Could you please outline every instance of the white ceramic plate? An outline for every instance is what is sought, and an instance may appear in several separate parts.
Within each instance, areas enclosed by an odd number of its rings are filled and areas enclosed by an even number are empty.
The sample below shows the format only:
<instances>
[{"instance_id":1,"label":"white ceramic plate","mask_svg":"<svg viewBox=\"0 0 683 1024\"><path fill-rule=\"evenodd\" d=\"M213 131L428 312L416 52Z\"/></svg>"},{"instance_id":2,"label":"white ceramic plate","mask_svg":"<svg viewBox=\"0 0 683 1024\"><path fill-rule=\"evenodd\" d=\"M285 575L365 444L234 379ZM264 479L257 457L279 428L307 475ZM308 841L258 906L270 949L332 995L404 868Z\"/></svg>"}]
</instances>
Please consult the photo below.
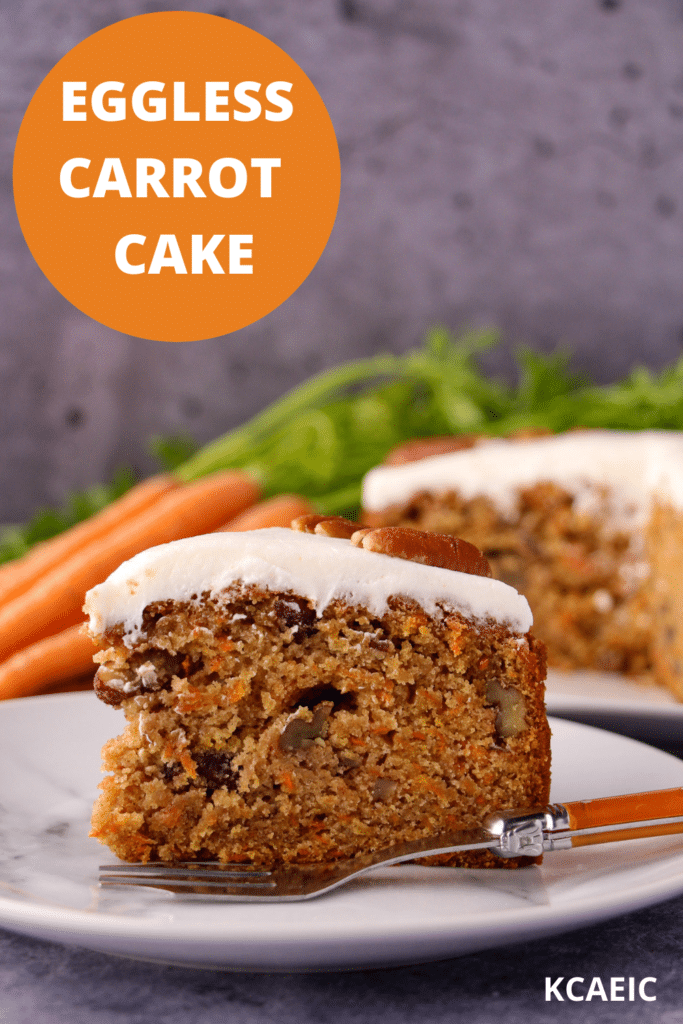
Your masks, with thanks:
<instances>
[{"instance_id":1,"label":"white ceramic plate","mask_svg":"<svg viewBox=\"0 0 683 1024\"><path fill-rule=\"evenodd\" d=\"M546 701L549 714L555 715L621 732L645 740L666 743L683 743L683 703L676 701L672 694L662 687L634 680L618 674L593 671L562 672L550 669L548 673Z\"/></svg>"},{"instance_id":2,"label":"white ceramic plate","mask_svg":"<svg viewBox=\"0 0 683 1024\"><path fill-rule=\"evenodd\" d=\"M89 814L99 776L99 752L102 742L121 727L122 716L86 692L8 701L0 704L0 925L33 936L125 956L223 969L269 971L347 969L427 961L570 930L683 893L683 840L677 836L548 854L543 866L517 871L486 871L406 866L382 870L323 898L302 904L254 905L192 903L151 891L100 893L96 882L97 866L112 856L87 835ZM554 800L582 798L683 785L683 762L633 740L557 719L553 724Z\"/></svg>"}]
</instances>

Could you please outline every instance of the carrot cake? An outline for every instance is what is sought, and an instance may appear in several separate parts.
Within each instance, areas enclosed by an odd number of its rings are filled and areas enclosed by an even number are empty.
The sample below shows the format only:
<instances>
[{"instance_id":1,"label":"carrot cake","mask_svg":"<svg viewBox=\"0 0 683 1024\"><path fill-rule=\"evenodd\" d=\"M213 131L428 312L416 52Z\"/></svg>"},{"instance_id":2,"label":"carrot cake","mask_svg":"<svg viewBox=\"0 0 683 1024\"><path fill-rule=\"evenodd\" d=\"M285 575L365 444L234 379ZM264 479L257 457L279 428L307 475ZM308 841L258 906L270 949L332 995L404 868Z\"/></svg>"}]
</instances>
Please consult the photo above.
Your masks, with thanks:
<instances>
[{"instance_id":1,"label":"carrot cake","mask_svg":"<svg viewBox=\"0 0 683 1024\"><path fill-rule=\"evenodd\" d=\"M86 597L90 633L99 646L96 690L100 699L123 710L127 723L122 734L103 747L105 777L93 815L93 834L126 861L215 859L263 864L330 861L444 831L477 826L492 810L548 803L549 733L544 707L545 649L529 632L532 620L527 601L506 584L488 577L485 559L467 543L406 530L356 530L357 525L317 517L301 519L297 528L206 535L153 548L129 560ZM442 863L482 866L515 866L525 860L505 861L487 851L463 854Z\"/></svg>"},{"instance_id":2,"label":"carrot cake","mask_svg":"<svg viewBox=\"0 0 683 1024\"><path fill-rule=\"evenodd\" d=\"M397 450L387 464L370 471L364 482L364 521L374 525L406 525L466 538L481 548L491 565L494 576L511 584L528 598L534 615L534 631L547 645L550 665L566 668L588 667L636 674L651 672L683 700L683 591L680 585L683 569L683 438L679 433L660 431L626 432L602 430L580 430L555 436L508 439L432 439Z\"/></svg>"}]
</instances>

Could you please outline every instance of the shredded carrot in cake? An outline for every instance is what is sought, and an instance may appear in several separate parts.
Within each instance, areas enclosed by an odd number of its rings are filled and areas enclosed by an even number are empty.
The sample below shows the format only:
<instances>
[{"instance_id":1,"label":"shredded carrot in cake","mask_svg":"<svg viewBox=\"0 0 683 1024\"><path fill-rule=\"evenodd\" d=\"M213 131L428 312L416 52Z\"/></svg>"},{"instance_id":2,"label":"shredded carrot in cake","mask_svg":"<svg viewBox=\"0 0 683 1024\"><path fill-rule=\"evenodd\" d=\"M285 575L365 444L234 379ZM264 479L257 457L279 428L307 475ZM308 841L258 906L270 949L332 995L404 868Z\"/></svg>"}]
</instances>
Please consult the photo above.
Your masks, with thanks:
<instances>
[{"instance_id":1,"label":"shredded carrot in cake","mask_svg":"<svg viewBox=\"0 0 683 1024\"><path fill-rule=\"evenodd\" d=\"M126 691L119 686L105 695L124 709L130 725L103 750L105 771L111 774L93 814L93 830L119 855L132 860L210 859L270 865L291 862L325 862L436 834L446 829L476 827L491 809L547 803L548 737L543 702L543 652L531 637L521 642L504 627L482 627L452 613L431 617L398 600L380 619L344 602L333 602L320 617L302 597L241 586L216 597L150 607L149 624L130 648L115 631L103 638L108 678L131 680ZM499 709L488 695L494 672L524 703L524 731L501 744L495 728ZM491 854L477 852L450 859L450 863L499 867L510 866ZM136 665L154 665L153 689L135 688Z\"/></svg>"}]
</instances>

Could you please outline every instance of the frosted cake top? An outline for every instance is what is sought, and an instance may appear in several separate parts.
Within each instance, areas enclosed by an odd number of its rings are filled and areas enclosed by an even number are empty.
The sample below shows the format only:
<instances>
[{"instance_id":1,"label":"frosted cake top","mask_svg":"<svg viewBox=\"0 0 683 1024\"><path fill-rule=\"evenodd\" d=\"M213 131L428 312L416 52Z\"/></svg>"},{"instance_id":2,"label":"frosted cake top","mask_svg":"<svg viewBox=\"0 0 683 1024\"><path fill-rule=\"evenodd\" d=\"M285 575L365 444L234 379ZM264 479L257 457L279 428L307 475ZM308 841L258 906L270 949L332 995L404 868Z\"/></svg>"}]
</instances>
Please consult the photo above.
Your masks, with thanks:
<instances>
[{"instance_id":1,"label":"frosted cake top","mask_svg":"<svg viewBox=\"0 0 683 1024\"><path fill-rule=\"evenodd\" d=\"M530 440L482 439L475 447L396 466L378 466L366 475L363 487L363 507L369 511L380 511L404 503L420 492L443 493L454 490L465 500L481 495L488 497L503 515L512 515L516 507L518 489L539 482L555 482L575 495L577 511L591 511L594 507L596 485L608 488L612 515L635 528L643 523L649 512L653 495L658 494L678 508L683 508L683 435L677 432L657 431L632 432L601 430L583 430Z\"/></svg>"},{"instance_id":2,"label":"frosted cake top","mask_svg":"<svg viewBox=\"0 0 683 1024\"><path fill-rule=\"evenodd\" d=\"M277 527L241 533L233 532L207 534L151 548L123 563L108 579L88 592L84 609L90 620L90 629L95 635L121 623L125 633L135 636L141 628L144 608L151 603L164 600L188 601L203 593L217 594L238 582L280 592L291 591L308 599L320 614L335 598L363 606L374 616L385 613L390 597L411 598L430 615L439 614L441 609L453 610L482 623L492 619L509 627L514 633L525 634L532 626L532 616L526 599L509 586L494 579L433 567L355 547L351 542Z\"/></svg>"}]
</instances>

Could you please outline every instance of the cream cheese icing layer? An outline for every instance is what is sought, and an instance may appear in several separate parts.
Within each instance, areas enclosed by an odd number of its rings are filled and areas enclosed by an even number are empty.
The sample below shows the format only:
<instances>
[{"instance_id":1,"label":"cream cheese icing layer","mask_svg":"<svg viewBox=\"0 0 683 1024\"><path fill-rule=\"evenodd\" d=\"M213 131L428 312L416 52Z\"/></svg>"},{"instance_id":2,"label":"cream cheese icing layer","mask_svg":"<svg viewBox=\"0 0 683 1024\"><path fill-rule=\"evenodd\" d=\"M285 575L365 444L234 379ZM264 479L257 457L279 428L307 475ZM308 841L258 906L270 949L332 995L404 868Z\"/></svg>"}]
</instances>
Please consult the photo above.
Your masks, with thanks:
<instances>
[{"instance_id":1,"label":"cream cheese icing layer","mask_svg":"<svg viewBox=\"0 0 683 1024\"><path fill-rule=\"evenodd\" d=\"M88 592L84 609L89 617L91 631L96 634L121 623L126 633L134 637L141 627L145 606L160 600L188 601L205 592L215 595L237 582L277 591L291 591L310 600L319 613L335 598L366 607L374 616L385 612L390 596L412 598L431 616L443 608L456 611L481 623L491 619L507 625L514 633L526 634L533 622L527 601L512 588L496 580L420 564L354 547L349 541L276 528L240 533L217 533L181 540L149 549L122 564L108 579Z\"/></svg>"},{"instance_id":2,"label":"cream cheese icing layer","mask_svg":"<svg viewBox=\"0 0 683 1024\"><path fill-rule=\"evenodd\" d=\"M576 496L578 511L594 509L596 485L608 488L610 510L614 517L635 529L646 521L655 493L677 508L683 508L683 436L678 432L655 431L631 432L592 430L572 432L525 441L483 440L473 448L398 466L378 466L366 475L363 487L363 507L369 511L379 511L405 502L421 491L436 493L455 491L465 500L481 495L489 497L503 515L514 515L517 489L539 482L556 482Z\"/></svg>"}]
</instances>

